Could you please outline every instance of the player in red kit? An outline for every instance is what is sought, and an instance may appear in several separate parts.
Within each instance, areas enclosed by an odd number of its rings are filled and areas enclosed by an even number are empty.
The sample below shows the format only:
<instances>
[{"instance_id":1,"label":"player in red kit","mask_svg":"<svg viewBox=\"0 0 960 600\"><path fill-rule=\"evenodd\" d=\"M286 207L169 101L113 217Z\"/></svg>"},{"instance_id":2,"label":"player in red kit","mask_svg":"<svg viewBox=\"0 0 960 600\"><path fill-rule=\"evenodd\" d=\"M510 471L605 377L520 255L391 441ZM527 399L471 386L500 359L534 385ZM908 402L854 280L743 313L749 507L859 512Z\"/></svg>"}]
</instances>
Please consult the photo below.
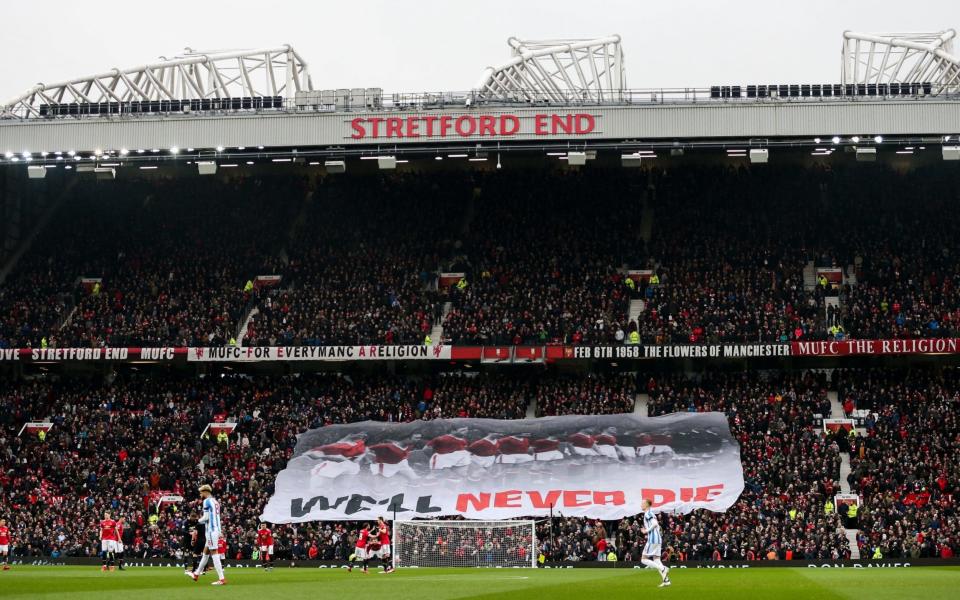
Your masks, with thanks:
<instances>
[{"instance_id":1,"label":"player in red kit","mask_svg":"<svg viewBox=\"0 0 960 600\"><path fill-rule=\"evenodd\" d=\"M377 527L377 536L380 547L376 554L384 566L384 573L389 573L393 571L393 567L391 559L391 547L390 528L383 518L379 516Z\"/></svg>"},{"instance_id":2,"label":"player in red kit","mask_svg":"<svg viewBox=\"0 0 960 600\"><path fill-rule=\"evenodd\" d=\"M117 543L118 539L117 522L112 519L110 513L106 512L103 519L100 523L100 529L101 549L103 556L101 571L114 570L114 558L117 551Z\"/></svg>"},{"instance_id":3,"label":"player in red kit","mask_svg":"<svg viewBox=\"0 0 960 600\"><path fill-rule=\"evenodd\" d=\"M259 547L260 557L266 570L272 570L272 559L274 542L271 530L268 528L266 523L261 523L257 533L257 544Z\"/></svg>"},{"instance_id":4,"label":"player in red kit","mask_svg":"<svg viewBox=\"0 0 960 600\"><path fill-rule=\"evenodd\" d=\"M366 574L368 571L368 564L369 558L368 545L370 541L370 531L369 524L365 523L362 527L357 539L354 556L352 560L358 560L362 562L362 572ZM348 568L348 572L352 572L353 566L352 563Z\"/></svg>"},{"instance_id":5,"label":"player in red kit","mask_svg":"<svg viewBox=\"0 0 960 600\"><path fill-rule=\"evenodd\" d=\"M123 558L125 549L123 543L125 522L122 516L116 520L116 532L117 536L115 553L118 570L123 571L125 570L123 563Z\"/></svg>"},{"instance_id":6,"label":"player in red kit","mask_svg":"<svg viewBox=\"0 0 960 600\"><path fill-rule=\"evenodd\" d=\"M10 532L5 519L0 519L0 557L3 561L3 565L2 570L6 571L10 569L9 564L9 555L11 542L10 537Z\"/></svg>"}]
</instances>

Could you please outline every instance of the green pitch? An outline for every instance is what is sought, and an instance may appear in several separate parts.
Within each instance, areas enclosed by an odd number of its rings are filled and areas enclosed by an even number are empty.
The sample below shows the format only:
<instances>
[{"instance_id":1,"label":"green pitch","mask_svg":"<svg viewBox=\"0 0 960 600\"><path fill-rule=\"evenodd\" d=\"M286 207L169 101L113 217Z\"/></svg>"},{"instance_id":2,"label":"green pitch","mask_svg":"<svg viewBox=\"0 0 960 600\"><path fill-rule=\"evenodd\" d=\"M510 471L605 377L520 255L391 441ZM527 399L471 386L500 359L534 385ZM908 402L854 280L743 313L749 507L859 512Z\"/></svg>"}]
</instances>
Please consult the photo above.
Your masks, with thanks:
<instances>
[{"instance_id":1,"label":"green pitch","mask_svg":"<svg viewBox=\"0 0 960 600\"><path fill-rule=\"evenodd\" d=\"M960 597L960 567L888 569L674 569L671 573L672 587L659 589L659 577L653 570L610 569L521 570L517 569L410 569L387 575L322 569L278 568L271 573L255 569L227 569L228 586L220 588L209 585L213 578L209 572L196 583L174 568L129 568L124 572L101 573L98 567L35 567L19 566L0 574L0 599L55 598L59 600L119 598L130 600L212 599L249 600L316 598L354 600L425 600L488 599L609 600L659 598L710 600L757 598L813 600L817 599L872 600L915 598L934 600Z\"/></svg>"}]
</instances>

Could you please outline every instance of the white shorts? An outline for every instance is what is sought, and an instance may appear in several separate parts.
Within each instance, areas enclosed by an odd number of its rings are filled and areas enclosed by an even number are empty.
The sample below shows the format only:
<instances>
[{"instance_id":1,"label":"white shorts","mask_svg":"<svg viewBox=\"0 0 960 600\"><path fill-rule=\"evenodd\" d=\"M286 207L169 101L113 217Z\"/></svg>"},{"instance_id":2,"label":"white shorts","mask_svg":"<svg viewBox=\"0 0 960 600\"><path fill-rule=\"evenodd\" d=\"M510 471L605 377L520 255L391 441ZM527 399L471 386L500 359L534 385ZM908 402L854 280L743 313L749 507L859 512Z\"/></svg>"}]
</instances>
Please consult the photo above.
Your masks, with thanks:
<instances>
[{"instance_id":1,"label":"white shorts","mask_svg":"<svg viewBox=\"0 0 960 600\"><path fill-rule=\"evenodd\" d=\"M207 532L205 539L205 548L214 551L210 554L218 554L219 534L215 532Z\"/></svg>"},{"instance_id":2,"label":"white shorts","mask_svg":"<svg viewBox=\"0 0 960 600\"><path fill-rule=\"evenodd\" d=\"M355 556L355 560L360 561L368 559L370 555L369 551L365 548L356 547L354 552Z\"/></svg>"},{"instance_id":3,"label":"white shorts","mask_svg":"<svg viewBox=\"0 0 960 600\"><path fill-rule=\"evenodd\" d=\"M413 479L417 478L416 472L410 466L407 459L395 464L387 463L371 463L369 466L371 474L387 477L393 477L399 475L405 476Z\"/></svg>"},{"instance_id":4,"label":"white shorts","mask_svg":"<svg viewBox=\"0 0 960 600\"><path fill-rule=\"evenodd\" d=\"M0 545L0 553L5 554L9 552L9 546L7 545Z\"/></svg>"},{"instance_id":5,"label":"white shorts","mask_svg":"<svg viewBox=\"0 0 960 600\"><path fill-rule=\"evenodd\" d=\"M490 468L496 463L497 457L496 455L490 456L483 456L475 455L471 454L471 464L484 468Z\"/></svg>"},{"instance_id":6,"label":"white shorts","mask_svg":"<svg viewBox=\"0 0 960 600\"><path fill-rule=\"evenodd\" d=\"M381 545L380 549L372 553L378 558L384 558L391 555L390 545Z\"/></svg>"},{"instance_id":7,"label":"white shorts","mask_svg":"<svg viewBox=\"0 0 960 600\"><path fill-rule=\"evenodd\" d=\"M661 549L661 544L657 543L653 544L647 543L644 547L642 554L644 556L655 556L656 558L660 558L662 554Z\"/></svg>"},{"instance_id":8,"label":"white shorts","mask_svg":"<svg viewBox=\"0 0 960 600\"><path fill-rule=\"evenodd\" d=\"M619 459L620 457L616 446L610 445L605 445L597 444L595 447L597 453L608 458Z\"/></svg>"},{"instance_id":9,"label":"white shorts","mask_svg":"<svg viewBox=\"0 0 960 600\"><path fill-rule=\"evenodd\" d=\"M326 479L332 479L344 475L357 475L360 471L360 466L358 461L341 459L336 460L332 459L330 460L323 460L311 468L311 476ZM325 481L322 485L328 485Z\"/></svg>"},{"instance_id":10,"label":"white shorts","mask_svg":"<svg viewBox=\"0 0 960 600\"><path fill-rule=\"evenodd\" d=\"M117 542L114 540L101 540L101 548L103 552L117 552Z\"/></svg>"},{"instance_id":11,"label":"white shorts","mask_svg":"<svg viewBox=\"0 0 960 600\"><path fill-rule=\"evenodd\" d=\"M659 457L672 457L674 454L672 447L663 445L648 445L639 447L636 450L637 457L640 458L650 455L655 455Z\"/></svg>"},{"instance_id":12,"label":"white shorts","mask_svg":"<svg viewBox=\"0 0 960 600\"><path fill-rule=\"evenodd\" d=\"M502 454L497 457L497 462L504 464L520 464L534 461L534 455L522 453L520 454Z\"/></svg>"},{"instance_id":13,"label":"white shorts","mask_svg":"<svg viewBox=\"0 0 960 600\"><path fill-rule=\"evenodd\" d=\"M116 552L123 552L124 550L124 546L122 542L117 540L116 545Z\"/></svg>"},{"instance_id":14,"label":"white shorts","mask_svg":"<svg viewBox=\"0 0 960 600\"><path fill-rule=\"evenodd\" d=\"M534 459L537 461L550 461L563 460L564 456L560 450L550 450L552 451L540 452L534 454Z\"/></svg>"},{"instance_id":15,"label":"white shorts","mask_svg":"<svg viewBox=\"0 0 960 600\"><path fill-rule=\"evenodd\" d=\"M430 468L434 470L468 466L471 462L471 454L465 450L446 453L434 453L430 459Z\"/></svg>"},{"instance_id":16,"label":"white shorts","mask_svg":"<svg viewBox=\"0 0 960 600\"><path fill-rule=\"evenodd\" d=\"M268 546L260 546L259 549L261 553L265 553L271 555L275 554L274 553L274 547L275 546L272 545Z\"/></svg>"}]
</instances>

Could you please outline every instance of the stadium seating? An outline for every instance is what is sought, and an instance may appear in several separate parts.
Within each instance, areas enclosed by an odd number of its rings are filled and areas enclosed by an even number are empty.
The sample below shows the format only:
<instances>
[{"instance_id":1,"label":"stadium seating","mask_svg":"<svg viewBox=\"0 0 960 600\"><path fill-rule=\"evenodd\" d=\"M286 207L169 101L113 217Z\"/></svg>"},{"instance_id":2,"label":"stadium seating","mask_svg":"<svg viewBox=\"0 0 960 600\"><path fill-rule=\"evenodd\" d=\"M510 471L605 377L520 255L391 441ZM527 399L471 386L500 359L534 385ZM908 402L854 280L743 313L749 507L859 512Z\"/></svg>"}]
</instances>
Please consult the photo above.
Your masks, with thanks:
<instances>
[{"instance_id":1,"label":"stadium seating","mask_svg":"<svg viewBox=\"0 0 960 600\"><path fill-rule=\"evenodd\" d=\"M390 179L378 177L332 180L316 188L286 249L289 263L284 266L282 286L262 292L257 304L258 312L248 333L250 345L420 344L430 332L440 313L434 282L443 255L448 253L463 211L459 203L470 198L469 180L399 175Z\"/></svg>"},{"instance_id":2,"label":"stadium seating","mask_svg":"<svg viewBox=\"0 0 960 600\"><path fill-rule=\"evenodd\" d=\"M865 501L858 517L861 533L858 543L863 549L886 544L888 555L907 558L953 556L957 550L958 517L956 511L957 482L960 477L960 468L955 458L960 447L960 421L956 418L960 398L960 374L954 369L916 371L903 369L874 371L866 377L856 372L842 372L838 386L840 397L855 408L870 411L865 423L867 435L856 437L852 442L850 485Z\"/></svg>"},{"instance_id":3,"label":"stadium seating","mask_svg":"<svg viewBox=\"0 0 960 600\"><path fill-rule=\"evenodd\" d=\"M740 447L747 489L729 512L669 515L664 524L673 553L694 560L844 557L850 551L837 514L824 512L824 502L839 491L840 451L852 448L852 484L866 499L860 518L864 545L882 543L887 556L937 556L958 550L954 496L960 474L956 466L958 377L954 370L939 373L916 369L908 373L850 369L830 384L822 374L743 373L684 376L666 374L599 376L452 373L426 376L307 374L288 376L211 375L199 377L127 370L112 380L44 376L10 383L0 421L0 490L5 498L4 511L26 537L15 550L22 555L93 555L97 550L93 523L105 508L136 516L135 556L172 556L182 551L180 531L196 510L191 485L200 478L213 482L224 505L230 554L250 557L256 520L301 431L326 424L372 420L389 421L458 416L522 418L533 403L541 414L613 413L631 410L635 390L648 393L650 415L679 411L718 410L727 414ZM643 539L635 519L603 523L578 519L558 519L552 537L547 529L538 535L548 559L595 560L601 525L624 560L637 560ZM346 522L274 527L279 556L303 558L315 544L320 557L345 558L356 526ZM867 437L823 434L813 415L830 411L826 391L833 386L881 415L869 422ZM239 423L227 441L200 435L209 423L224 419ZM15 434L23 422L49 418L55 425L46 437ZM189 503L156 509L156 495L161 489L186 495Z\"/></svg>"},{"instance_id":4,"label":"stadium seating","mask_svg":"<svg viewBox=\"0 0 960 600\"><path fill-rule=\"evenodd\" d=\"M275 270L277 261L274 254L290 220L290 210L298 208L303 192L296 191L301 182L295 178L257 178L232 182L171 180L158 182L156 187L118 182L79 185L74 200L66 204L7 283L0 287L0 346L41 347L41 337L52 347L224 345L235 335L246 301L243 289L246 281L265 271ZM97 289L81 283L82 278L101 281Z\"/></svg>"},{"instance_id":5,"label":"stadium seating","mask_svg":"<svg viewBox=\"0 0 960 600\"><path fill-rule=\"evenodd\" d=\"M427 378L322 375L198 377L129 375L109 383L85 379L21 381L10 385L0 420L0 489L9 501L3 508L16 514L17 528L30 534L18 549L21 554L48 554L55 549L66 555L91 555L98 551L89 529L96 513L109 509L137 516L138 540L135 553L140 556L168 556L180 549L179 531L196 507L194 502L178 511L164 510L152 521L151 492L165 490L192 495L192 483L202 477L213 479L225 506L230 506L228 540L239 551L251 542L257 518L269 494L275 476L290 455L299 432L328 424L369 420L398 421L457 416L523 418L532 399L552 405L559 412L597 411L599 403L586 404L566 393L570 388L593 389L598 396L621 394L625 379L608 388L604 379L575 382L567 378L531 378L525 381L495 375L457 374ZM227 418L239 426L227 443L202 433L209 423ZM34 435L15 435L23 422L49 418L55 425L43 441ZM297 528L283 528L278 543L287 555L295 554ZM333 531L333 524L300 528L309 541L321 542L320 537ZM618 412L622 406L608 406L608 412Z\"/></svg>"},{"instance_id":6,"label":"stadium seating","mask_svg":"<svg viewBox=\"0 0 960 600\"><path fill-rule=\"evenodd\" d=\"M789 550L794 558L840 558L848 556L849 548L836 513L824 514L824 502L839 491L840 461L838 444L814 425L814 414L831 414L824 376L810 373L797 376L779 373L734 375L718 374L689 379L672 377L652 378L647 385L650 395L650 415L684 411L721 411L727 413L733 431L740 443L746 488L736 505L725 514L701 512L684 517L672 517L666 528L676 535L675 550L695 559L766 558L770 552L782 559ZM631 548L639 551L635 541Z\"/></svg>"},{"instance_id":7,"label":"stadium seating","mask_svg":"<svg viewBox=\"0 0 960 600\"><path fill-rule=\"evenodd\" d=\"M0 288L0 347L223 346L232 341L251 346L418 344L442 326L444 342L456 344L619 344L635 331L643 344L943 337L960 335L960 264L955 207L960 174L924 166L904 174L879 165L830 169L768 165L764 170L708 166L659 169L414 174L402 172L310 180L262 176L78 183ZM240 374L224 371L133 370L128 366L90 380L90 370L16 371L14 380L3 379L4 410L0 412L0 506L24 533L17 554L95 554L94 516L108 507L137 517L136 556L171 556L183 551L180 533L196 506L155 508L155 493L165 489L189 495L198 478L212 480L226 506L231 555L250 556L253 530L275 476L291 455L297 432L333 423L465 417L499 418L632 412L637 392L648 395L651 416L680 411L722 411L740 444L747 490L729 512L669 516L664 523L674 553L691 559L842 558L850 551L840 517L823 506L840 488L841 455L850 450L850 487L865 500L859 518L861 552L880 546L888 557L945 557L960 552L957 512L960 379L954 369L925 366L907 370L851 369L833 373L787 371L625 374L482 369L446 373L400 368L393 374L346 370L344 374ZM598 539L610 537L623 559L636 560L643 537L634 518L608 523L563 518L537 535L549 560L596 560ZM279 556L344 558L353 544L353 523L277 527ZM829 388L851 409L866 410L865 435L825 434L815 415L830 415ZM239 428L226 442L200 434L210 421L236 419ZM809 281L815 267L840 267L845 279L837 288ZM55 425L47 438L16 434L23 422L49 418ZM465 272L463 285L438 286L438 272ZM627 282L627 270L649 270L657 279ZM259 275L281 276L274 286L247 286Z\"/></svg>"},{"instance_id":8,"label":"stadium seating","mask_svg":"<svg viewBox=\"0 0 960 600\"><path fill-rule=\"evenodd\" d=\"M309 183L293 178L171 180L154 187L130 181L80 185L0 289L0 346L99 346L225 345L239 333L246 345L416 344L442 324L444 341L456 344L620 344L635 330L644 344L818 340L836 336L879 339L955 336L960 328L960 271L955 223L942 217L951 211L959 176L949 171L922 168L903 174L873 164L859 169L778 167L760 170L694 166L678 170L594 170L562 174L522 170L481 175L371 175ZM810 283L810 268L839 267L846 277L836 290ZM283 275L279 285L245 294L244 283L259 274ZM438 272L466 272L465 287L436 285ZM626 271L648 268L658 280L627 284ZM77 285L80 278L103 279L97 296ZM630 314L631 301L643 301L640 311ZM826 296L836 296L839 306L827 308Z\"/></svg>"},{"instance_id":9,"label":"stadium seating","mask_svg":"<svg viewBox=\"0 0 960 600\"><path fill-rule=\"evenodd\" d=\"M629 298L621 270L644 257L639 225L643 190L636 191L622 174L589 175L573 173L558 177L548 172L530 172L504 178L495 175L477 183L476 212L465 239L462 261L466 266L467 286L464 291L452 286L447 292L453 308L444 321L444 337L455 343L468 344L496 343L613 343L616 329L626 328ZM542 195L544 203L535 200Z\"/></svg>"}]
</instances>

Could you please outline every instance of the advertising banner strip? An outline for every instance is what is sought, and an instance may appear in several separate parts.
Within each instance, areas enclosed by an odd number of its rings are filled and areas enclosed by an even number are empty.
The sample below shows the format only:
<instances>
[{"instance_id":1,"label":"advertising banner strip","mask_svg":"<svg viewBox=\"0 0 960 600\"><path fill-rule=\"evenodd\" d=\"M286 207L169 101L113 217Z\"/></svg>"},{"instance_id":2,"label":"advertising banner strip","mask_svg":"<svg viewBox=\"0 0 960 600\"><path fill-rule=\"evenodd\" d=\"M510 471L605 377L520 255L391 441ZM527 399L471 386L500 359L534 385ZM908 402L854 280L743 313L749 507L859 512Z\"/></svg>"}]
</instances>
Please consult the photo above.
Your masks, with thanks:
<instances>
[{"instance_id":1,"label":"advertising banner strip","mask_svg":"<svg viewBox=\"0 0 960 600\"><path fill-rule=\"evenodd\" d=\"M276 523L384 517L402 519L459 516L475 519L489 519L557 515L615 519L642 512L642 500L649 497L657 511L689 512L697 508L723 512L736 501L744 487L739 448L722 413L679 413L652 418L630 414L595 416L568 416L518 420L472 419L443 419L405 423L368 422L315 428L299 435L294 454L276 480L274 494L264 510L263 520Z\"/></svg>"},{"instance_id":2,"label":"advertising banner strip","mask_svg":"<svg viewBox=\"0 0 960 600\"><path fill-rule=\"evenodd\" d=\"M874 560L770 560L678 561L669 563L670 568L691 569L713 569L780 568L880 569L930 567L960 567L960 559L956 558L889 558ZM102 560L98 557L78 557L62 556L58 558L43 556L18 556L11 557L11 565L54 566L101 566ZM598 561L566 561L560 562L546 561L542 568L553 569L644 569L648 567L638 562L622 559L616 562ZM312 569L341 569L353 563L344 561L296 560L276 560L274 567L279 568ZM124 564L129 567L172 568L184 569L192 564L176 558L143 558L131 557L124 560ZM262 568L262 561L226 559L222 563L224 567L257 569Z\"/></svg>"},{"instance_id":3,"label":"advertising banner strip","mask_svg":"<svg viewBox=\"0 0 960 600\"><path fill-rule=\"evenodd\" d=\"M821 357L903 355L937 355L960 354L960 338L934 338L930 339L886 340L800 341L784 343L701 344L651 345L572 346L568 345L518 346L386 345L249 347L231 346L207 347L167 347L145 348L130 347L66 348L0 348L0 363L18 361L51 362L98 361L170 361L178 359L194 362L331 361L409 360L481 361L507 363L539 361L588 360L728 359L796 357Z\"/></svg>"}]
</instances>

